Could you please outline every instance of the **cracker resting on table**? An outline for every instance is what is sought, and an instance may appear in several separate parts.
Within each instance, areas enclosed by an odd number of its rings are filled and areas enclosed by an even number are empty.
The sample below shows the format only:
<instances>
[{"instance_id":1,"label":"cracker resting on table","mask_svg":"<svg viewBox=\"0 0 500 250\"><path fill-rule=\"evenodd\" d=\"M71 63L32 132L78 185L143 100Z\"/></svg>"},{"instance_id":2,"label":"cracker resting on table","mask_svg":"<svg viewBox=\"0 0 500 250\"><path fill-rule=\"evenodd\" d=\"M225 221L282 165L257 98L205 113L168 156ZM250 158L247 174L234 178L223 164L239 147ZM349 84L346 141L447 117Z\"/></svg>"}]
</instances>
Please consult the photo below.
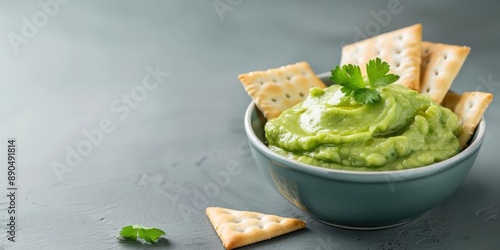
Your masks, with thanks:
<instances>
[{"instance_id":1,"label":"cracker resting on table","mask_svg":"<svg viewBox=\"0 0 500 250\"><path fill-rule=\"evenodd\" d=\"M206 213L210 221L220 238L223 244L226 249L233 249L269 239L292 232L306 227L306 222L293 218L288 218L272 215L264 214L256 212L242 211L216 207L206 207Z\"/></svg>"},{"instance_id":2,"label":"cracker resting on table","mask_svg":"<svg viewBox=\"0 0 500 250\"><path fill-rule=\"evenodd\" d=\"M470 51L470 47L451 45L447 44L426 42L422 42L422 60L420 72L420 93L428 94L437 104L441 103L451 86L453 81L458 74Z\"/></svg>"},{"instance_id":3,"label":"cracker resting on table","mask_svg":"<svg viewBox=\"0 0 500 250\"><path fill-rule=\"evenodd\" d=\"M399 80L395 82L414 90L419 90L420 78L421 51L422 31L421 24L414 25L383 34L351 44L345 45L342 49L341 65L348 64L353 64L360 65L362 74L366 76L366 68L363 66L370 60L378 57L387 62L390 66L390 72L400 76Z\"/></svg>"},{"instance_id":4,"label":"cracker resting on table","mask_svg":"<svg viewBox=\"0 0 500 250\"><path fill-rule=\"evenodd\" d=\"M263 71L257 71L239 75L238 78L244 86L246 91L253 100L259 109L268 120L278 117L283 111L306 99L311 87L315 87L326 88L325 84L315 74L307 62L301 62L297 63Z\"/></svg>"},{"instance_id":5,"label":"cracker resting on table","mask_svg":"<svg viewBox=\"0 0 500 250\"><path fill-rule=\"evenodd\" d=\"M468 142L472 136L484 113L488 106L491 102L493 98L493 94L489 93L481 92L465 92L460 95L453 92L449 92L444 98L442 105L452 110L458 117L459 123L462 128L459 138L460 147L465 148Z\"/></svg>"}]
</instances>

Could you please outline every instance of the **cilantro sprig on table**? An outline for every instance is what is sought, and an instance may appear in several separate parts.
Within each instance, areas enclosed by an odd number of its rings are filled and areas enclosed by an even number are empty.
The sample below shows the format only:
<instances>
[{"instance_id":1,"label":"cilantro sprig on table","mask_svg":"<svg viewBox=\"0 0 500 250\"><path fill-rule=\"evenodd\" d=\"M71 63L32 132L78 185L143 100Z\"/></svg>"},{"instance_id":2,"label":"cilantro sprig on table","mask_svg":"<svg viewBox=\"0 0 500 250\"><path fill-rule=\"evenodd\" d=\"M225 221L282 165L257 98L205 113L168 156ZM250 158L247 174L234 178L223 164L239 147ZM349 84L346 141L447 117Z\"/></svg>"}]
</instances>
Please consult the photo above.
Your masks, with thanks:
<instances>
[{"instance_id":1,"label":"cilantro sprig on table","mask_svg":"<svg viewBox=\"0 0 500 250\"><path fill-rule=\"evenodd\" d=\"M156 243L156 242L161 236L166 234L165 232L159 229L152 227L145 227L138 225L129 225L124 227L123 227L119 234L122 238L132 240L137 240L138 237L144 239L146 242L151 243Z\"/></svg>"},{"instance_id":2,"label":"cilantro sprig on table","mask_svg":"<svg viewBox=\"0 0 500 250\"><path fill-rule=\"evenodd\" d=\"M334 82L342 86L341 91L343 93L347 96L352 95L357 102L364 104L372 104L380 99L380 95L376 88L388 85L398 80L400 76L393 74L388 74L390 67L388 63L383 61L378 57L369 61L366 65L367 80L365 80L362 75L360 67L358 65L350 64L343 65L342 67L338 66L331 70L331 75L330 79Z\"/></svg>"}]
</instances>

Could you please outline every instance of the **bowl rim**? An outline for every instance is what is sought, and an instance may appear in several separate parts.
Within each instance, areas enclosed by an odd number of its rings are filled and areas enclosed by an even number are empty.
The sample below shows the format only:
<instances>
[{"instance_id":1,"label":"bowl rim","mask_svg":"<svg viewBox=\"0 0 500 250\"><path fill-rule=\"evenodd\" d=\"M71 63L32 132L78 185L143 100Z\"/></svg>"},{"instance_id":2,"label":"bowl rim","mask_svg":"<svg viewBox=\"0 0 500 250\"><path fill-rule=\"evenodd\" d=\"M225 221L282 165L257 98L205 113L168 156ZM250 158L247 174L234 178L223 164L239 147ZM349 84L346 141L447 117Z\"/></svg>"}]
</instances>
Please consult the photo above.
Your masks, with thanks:
<instances>
[{"instance_id":1,"label":"bowl rim","mask_svg":"<svg viewBox=\"0 0 500 250\"><path fill-rule=\"evenodd\" d=\"M244 119L244 125L246 133L250 143L260 152L283 167L325 178L347 180L354 180L359 181L359 177L363 176L363 181L401 181L419 178L441 172L453 167L473 155L480 147L484 139L486 126L484 116L481 119L472 138L472 143L466 148L454 156L443 161L420 167L400 170L372 171L358 171L333 169L301 163L278 154L272 151L258 138L253 129L251 120L252 114L257 108L253 100L247 108Z\"/></svg>"}]
</instances>

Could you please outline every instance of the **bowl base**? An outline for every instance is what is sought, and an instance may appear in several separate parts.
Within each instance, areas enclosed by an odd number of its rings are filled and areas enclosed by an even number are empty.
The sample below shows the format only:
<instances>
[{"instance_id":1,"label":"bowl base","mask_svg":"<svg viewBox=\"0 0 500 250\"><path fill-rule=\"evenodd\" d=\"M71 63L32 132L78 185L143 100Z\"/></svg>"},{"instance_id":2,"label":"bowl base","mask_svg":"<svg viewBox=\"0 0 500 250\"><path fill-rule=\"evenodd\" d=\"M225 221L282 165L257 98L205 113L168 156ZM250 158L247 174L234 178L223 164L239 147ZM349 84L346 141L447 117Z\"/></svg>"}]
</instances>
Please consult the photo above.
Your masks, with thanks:
<instances>
[{"instance_id":1,"label":"bowl base","mask_svg":"<svg viewBox=\"0 0 500 250\"><path fill-rule=\"evenodd\" d=\"M312 217L316 220L322 223L327 225L345 229L358 230L368 231L373 230L378 230L391 228L403 225L419 217L420 216L418 216L407 219L392 224L377 226L356 226L344 225L332 223L331 223Z\"/></svg>"}]
</instances>

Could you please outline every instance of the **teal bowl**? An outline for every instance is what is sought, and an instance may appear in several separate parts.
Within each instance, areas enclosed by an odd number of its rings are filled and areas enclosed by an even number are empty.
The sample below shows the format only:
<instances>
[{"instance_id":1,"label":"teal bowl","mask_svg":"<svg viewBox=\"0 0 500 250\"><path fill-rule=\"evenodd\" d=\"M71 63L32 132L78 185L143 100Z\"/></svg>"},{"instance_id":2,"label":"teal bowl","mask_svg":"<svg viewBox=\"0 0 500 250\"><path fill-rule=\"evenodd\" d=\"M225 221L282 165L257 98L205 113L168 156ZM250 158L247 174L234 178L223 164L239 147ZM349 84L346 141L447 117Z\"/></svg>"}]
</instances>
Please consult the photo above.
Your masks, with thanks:
<instances>
[{"instance_id":1,"label":"teal bowl","mask_svg":"<svg viewBox=\"0 0 500 250\"><path fill-rule=\"evenodd\" d=\"M485 129L484 117L478 126L469 146L457 155L444 161L430 165L413 169L389 171L371 172L350 171L329 169L300 163L282 156L271 151L265 144L264 127L266 120L253 103L248 106L244 120L244 124L250 147L257 166L264 177L278 193L294 205L307 213L315 219L329 225L354 229L380 229L400 225L428 211L450 197L467 175L474 163L484 139Z\"/></svg>"}]
</instances>

